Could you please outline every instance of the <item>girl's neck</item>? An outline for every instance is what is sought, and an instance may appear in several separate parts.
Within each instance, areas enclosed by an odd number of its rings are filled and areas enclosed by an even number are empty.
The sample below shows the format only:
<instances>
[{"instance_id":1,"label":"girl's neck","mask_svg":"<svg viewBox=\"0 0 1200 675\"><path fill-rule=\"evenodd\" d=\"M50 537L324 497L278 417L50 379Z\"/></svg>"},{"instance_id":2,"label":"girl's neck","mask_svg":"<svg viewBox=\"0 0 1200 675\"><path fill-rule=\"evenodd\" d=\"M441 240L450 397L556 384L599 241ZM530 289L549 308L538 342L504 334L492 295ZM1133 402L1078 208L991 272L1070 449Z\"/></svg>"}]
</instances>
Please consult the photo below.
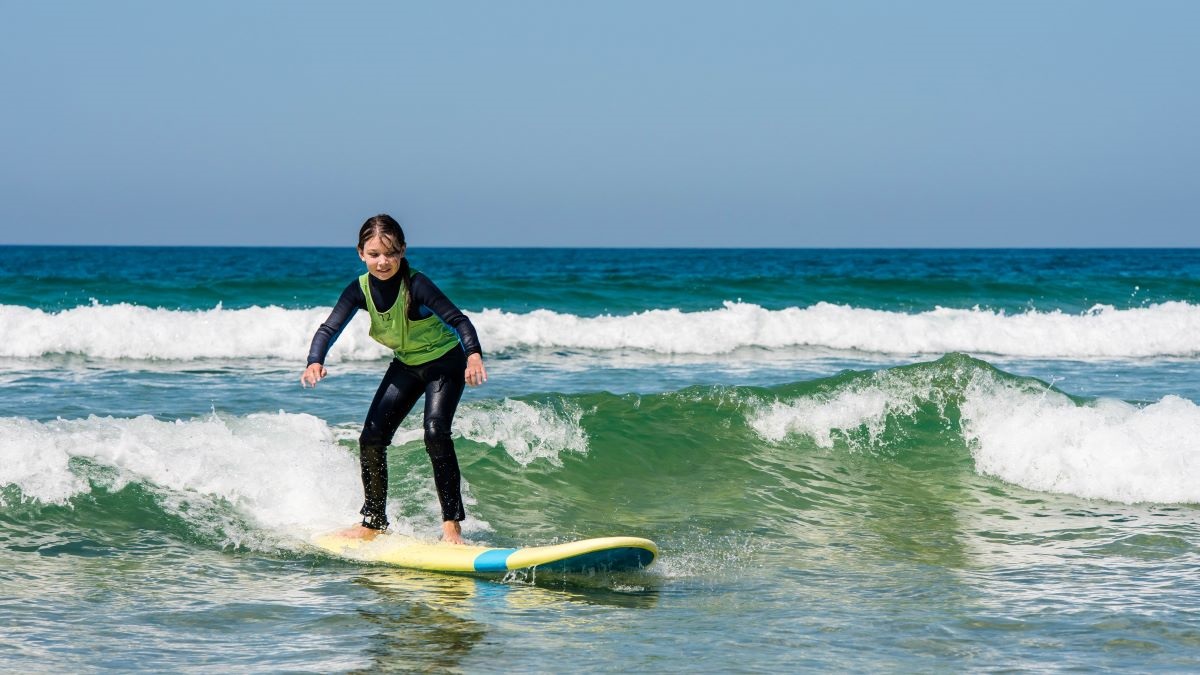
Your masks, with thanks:
<instances>
[{"instance_id":1,"label":"girl's neck","mask_svg":"<svg viewBox=\"0 0 1200 675\"><path fill-rule=\"evenodd\" d=\"M373 284L387 287L402 283L402 275L398 272L386 280L381 280L373 274L369 274L369 281Z\"/></svg>"}]
</instances>

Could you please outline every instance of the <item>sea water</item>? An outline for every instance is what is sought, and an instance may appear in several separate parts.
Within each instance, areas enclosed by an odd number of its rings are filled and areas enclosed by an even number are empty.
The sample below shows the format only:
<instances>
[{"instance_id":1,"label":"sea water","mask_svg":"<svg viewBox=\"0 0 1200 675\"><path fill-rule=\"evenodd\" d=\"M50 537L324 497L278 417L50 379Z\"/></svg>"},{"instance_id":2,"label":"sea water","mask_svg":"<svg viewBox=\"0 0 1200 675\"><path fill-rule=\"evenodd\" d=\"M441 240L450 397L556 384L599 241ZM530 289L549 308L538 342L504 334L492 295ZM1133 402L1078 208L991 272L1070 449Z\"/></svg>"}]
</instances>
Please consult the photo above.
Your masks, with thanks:
<instances>
[{"instance_id":1,"label":"sea water","mask_svg":"<svg viewBox=\"0 0 1200 675\"><path fill-rule=\"evenodd\" d=\"M0 668L10 671L683 671L687 672L1061 670L1197 670L1200 664L1200 252L1191 250L682 250L410 249L410 258L472 318L483 343L490 382L465 394L454 425L472 542L509 547L615 534L651 537L662 549L657 565L641 573L572 577L533 573L483 579L359 564L322 554L307 543L314 533L354 523L361 498L355 439L389 354L369 339L360 313L329 353L329 377L312 390L298 383L312 334L362 265L349 245L341 249L0 247ZM389 451L391 519L396 530L434 540L440 521L418 414L405 421Z\"/></svg>"}]
</instances>

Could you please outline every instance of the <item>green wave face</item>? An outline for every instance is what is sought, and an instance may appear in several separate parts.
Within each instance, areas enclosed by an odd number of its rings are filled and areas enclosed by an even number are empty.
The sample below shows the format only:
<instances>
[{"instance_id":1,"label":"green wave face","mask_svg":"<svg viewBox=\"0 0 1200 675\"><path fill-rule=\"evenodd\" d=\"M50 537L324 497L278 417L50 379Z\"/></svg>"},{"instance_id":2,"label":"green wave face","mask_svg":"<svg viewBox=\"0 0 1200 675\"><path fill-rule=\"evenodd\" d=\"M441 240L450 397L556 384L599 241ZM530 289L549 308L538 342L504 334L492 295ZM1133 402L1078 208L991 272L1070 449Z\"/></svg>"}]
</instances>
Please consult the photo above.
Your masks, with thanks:
<instances>
[{"instance_id":1,"label":"green wave face","mask_svg":"<svg viewBox=\"0 0 1200 675\"><path fill-rule=\"evenodd\" d=\"M504 532L546 536L567 531L580 533L623 528L633 534L652 533L666 521L702 529L781 534L808 520L827 519L830 512L856 513L897 503L922 503L933 493L952 492L979 478L973 472L972 442L963 427L962 402L981 391L1006 390L1033 397L1050 390L1044 383L1005 374L982 361L952 354L937 361L875 372L846 372L831 378L768 389L744 387L696 387L659 395L616 395L601 393L566 397L544 396L525 403L558 413L576 427L587 447L562 446L524 464L505 451L505 442L472 442L469 428L459 446L465 470L486 520Z\"/></svg>"},{"instance_id":2,"label":"green wave face","mask_svg":"<svg viewBox=\"0 0 1200 675\"><path fill-rule=\"evenodd\" d=\"M936 361L871 372L845 372L830 378L772 388L696 387L660 395L541 396L525 403L560 412L555 418L578 431L573 444L518 462L502 442L472 440L469 429L460 445L478 516L493 526L497 537L510 541L618 534L647 536L664 546L667 570L683 575L729 573L747 564L859 567L866 561L911 561L951 568L969 567L993 556L1050 560L1080 544L1080 526L1089 532L1086 541L1119 541L1136 517L1098 527L1094 514L1116 507L1124 514L1151 514L1166 532L1190 528L1188 507L1174 504L1200 501L1175 458L1191 453L1200 419L1195 405L1180 399L1141 404L1070 397L1037 379L1014 376L969 356L950 354ZM1144 429L1182 429L1162 437Z\"/></svg>"}]
</instances>

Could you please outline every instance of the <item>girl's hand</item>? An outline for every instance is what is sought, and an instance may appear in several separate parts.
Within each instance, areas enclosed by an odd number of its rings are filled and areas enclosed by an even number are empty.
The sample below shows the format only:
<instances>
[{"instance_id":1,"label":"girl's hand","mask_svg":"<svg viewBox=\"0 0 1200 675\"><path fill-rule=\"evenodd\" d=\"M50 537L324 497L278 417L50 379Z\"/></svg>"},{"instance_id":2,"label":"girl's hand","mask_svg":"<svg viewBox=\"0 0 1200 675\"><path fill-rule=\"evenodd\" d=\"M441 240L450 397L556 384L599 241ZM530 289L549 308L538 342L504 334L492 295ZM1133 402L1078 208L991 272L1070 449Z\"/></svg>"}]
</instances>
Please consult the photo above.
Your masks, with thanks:
<instances>
[{"instance_id":1,"label":"girl's hand","mask_svg":"<svg viewBox=\"0 0 1200 675\"><path fill-rule=\"evenodd\" d=\"M472 386L477 386L487 382L487 377L481 355L477 353L473 353L467 357L467 366L465 372L465 377L466 383Z\"/></svg>"},{"instance_id":2,"label":"girl's hand","mask_svg":"<svg viewBox=\"0 0 1200 675\"><path fill-rule=\"evenodd\" d=\"M301 377L302 386L309 387L315 387L317 383L327 375L327 371L323 364L317 363L313 363L308 365Z\"/></svg>"}]
</instances>

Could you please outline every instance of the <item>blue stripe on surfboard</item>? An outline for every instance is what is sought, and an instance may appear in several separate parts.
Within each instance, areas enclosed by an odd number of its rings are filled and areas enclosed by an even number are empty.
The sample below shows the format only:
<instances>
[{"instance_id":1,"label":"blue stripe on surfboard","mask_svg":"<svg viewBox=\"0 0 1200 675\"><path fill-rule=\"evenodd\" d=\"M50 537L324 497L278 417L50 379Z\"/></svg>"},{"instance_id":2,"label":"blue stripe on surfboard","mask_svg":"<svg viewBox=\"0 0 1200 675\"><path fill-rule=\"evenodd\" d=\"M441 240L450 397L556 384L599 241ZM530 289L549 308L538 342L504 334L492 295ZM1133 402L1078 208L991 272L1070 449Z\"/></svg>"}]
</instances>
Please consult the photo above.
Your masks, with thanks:
<instances>
[{"instance_id":1,"label":"blue stripe on surfboard","mask_svg":"<svg viewBox=\"0 0 1200 675\"><path fill-rule=\"evenodd\" d=\"M518 549L493 549L479 554L473 561L474 570L477 572L500 572L507 571L507 558Z\"/></svg>"}]
</instances>

